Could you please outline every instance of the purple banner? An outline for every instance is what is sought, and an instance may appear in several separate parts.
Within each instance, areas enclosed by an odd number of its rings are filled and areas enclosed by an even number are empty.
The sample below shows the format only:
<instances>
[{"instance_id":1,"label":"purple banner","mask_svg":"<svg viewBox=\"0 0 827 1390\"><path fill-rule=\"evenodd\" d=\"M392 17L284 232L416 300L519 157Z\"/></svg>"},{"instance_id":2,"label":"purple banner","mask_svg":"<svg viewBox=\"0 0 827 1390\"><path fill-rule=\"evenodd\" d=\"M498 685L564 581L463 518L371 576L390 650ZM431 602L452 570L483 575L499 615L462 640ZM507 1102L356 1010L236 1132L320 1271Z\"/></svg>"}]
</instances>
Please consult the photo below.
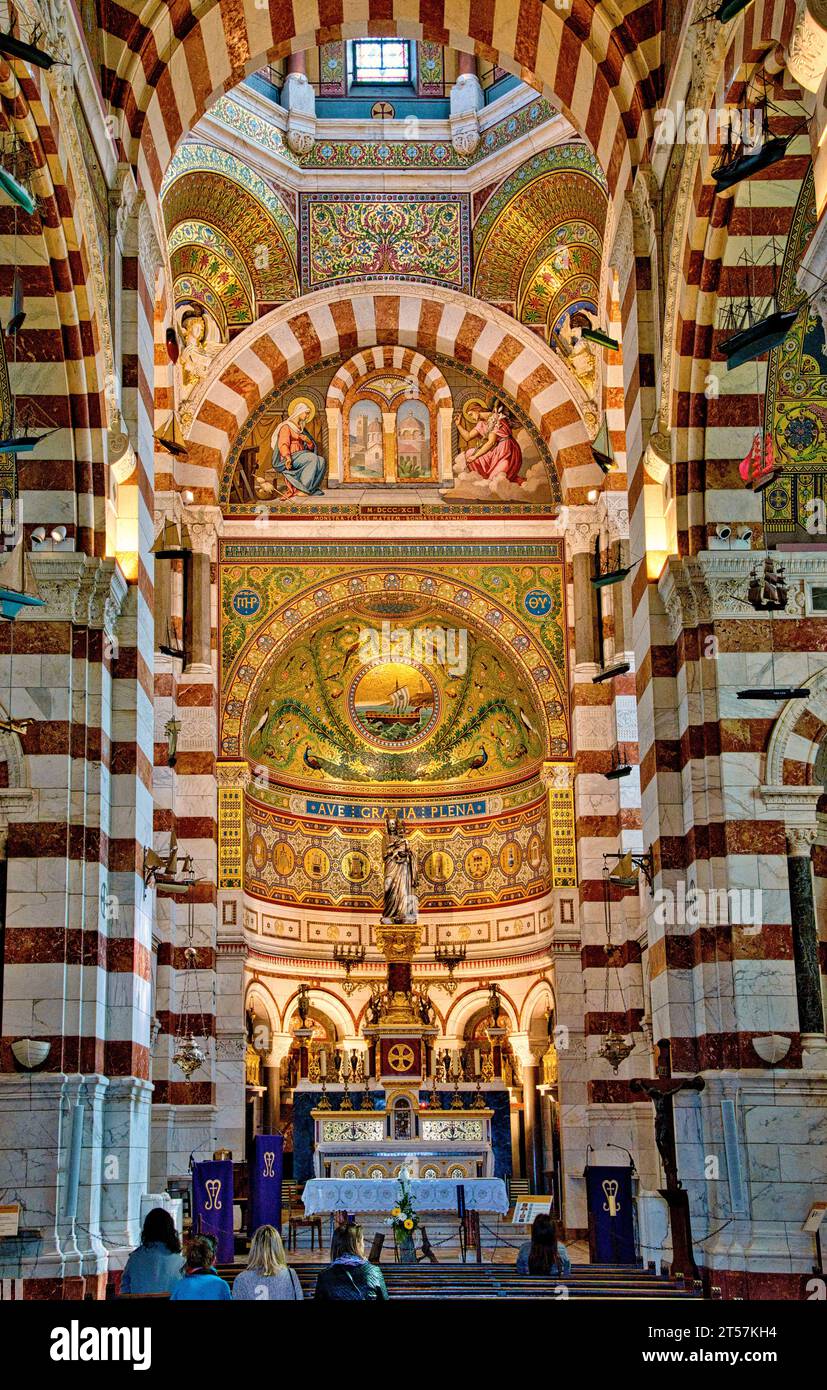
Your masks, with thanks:
<instances>
[{"instance_id":1,"label":"purple banner","mask_svg":"<svg viewBox=\"0 0 827 1390\"><path fill-rule=\"evenodd\" d=\"M220 1263L232 1263L234 1258L233 1215L233 1166L230 1160L197 1162L193 1168L193 1232L213 1236L218 1242L216 1260Z\"/></svg>"},{"instance_id":2,"label":"purple banner","mask_svg":"<svg viewBox=\"0 0 827 1390\"><path fill-rule=\"evenodd\" d=\"M250 1213L249 1220L251 1233L263 1225L269 1224L281 1231L282 1208L283 1135L256 1135L254 1141L254 1150L249 1172Z\"/></svg>"}]
</instances>

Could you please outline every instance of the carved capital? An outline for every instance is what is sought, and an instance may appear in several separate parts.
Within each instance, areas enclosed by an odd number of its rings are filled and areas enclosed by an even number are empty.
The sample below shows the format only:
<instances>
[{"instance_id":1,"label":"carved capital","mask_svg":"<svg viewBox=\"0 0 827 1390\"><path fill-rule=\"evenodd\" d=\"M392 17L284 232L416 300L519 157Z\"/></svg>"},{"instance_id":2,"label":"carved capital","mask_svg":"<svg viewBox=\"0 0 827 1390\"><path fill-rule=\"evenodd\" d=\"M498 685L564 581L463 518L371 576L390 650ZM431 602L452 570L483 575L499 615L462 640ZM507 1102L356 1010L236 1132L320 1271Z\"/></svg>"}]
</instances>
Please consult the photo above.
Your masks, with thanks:
<instances>
[{"instance_id":1,"label":"carved capital","mask_svg":"<svg viewBox=\"0 0 827 1390\"><path fill-rule=\"evenodd\" d=\"M818 91L827 68L827 0L807 0L793 33L786 55L786 67L797 83L806 90L814 93Z\"/></svg>"},{"instance_id":2,"label":"carved capital","mask_svg":"<svg viewBox=\"0 0 827 1390\"><path fill-rule=\"evenodd\" d=\"M158 275L164 264L164 260L152 216L146 201L145 195L141 193L139 197L138 220L138 254L145 281L154 297Z\"/></svg>"},{"instance_id":3,"label":"carved capital","mask_svg":"<svg viewBox=\"0 0 827 1390\"><path fill-rule=\"evenodd\" d=\"M785 829L788 853L792 857L809 857L813 845L815 841L817 832L815 827L792 826Z\"/></svg>"},{"instance_id":4,"label":"carved capital","mask_svg":"<svg viewBox=\"0 0 827 1390\"><path fill-rule=\"evenodd\" d=\"M219 507L204 507L199 509L188 508L184 518L194 552L208 555L212 561L217 560L217 541L222 532L223 517Z\"/></svg>"},{"instance_id":5,"label":"carved capital","mask_svg":"<svg viewBox=\"0 0 827 1390\"><path fill-rule=\"evenodd\" d=\"M540 780L545 790L564 790L569 789L574 785L575 769L574 763L564 763L544 763L540 771Z\"/></svg>"},{"instance_id":6,"label":"carved capital","mask_svg":"<svg viewBox=\"0 0 827 1390\"><path fill-rule=\"evenodd\" d=\"M43 554L31 554L29 558L41 597L45 599L45 606L37 610L37 620L57 622L63 621L105 630L110 636L114 636L118 619L122 611L128 588L113 559L103 560L72 552L54 552Z\"/></svg>"}]
</instances>

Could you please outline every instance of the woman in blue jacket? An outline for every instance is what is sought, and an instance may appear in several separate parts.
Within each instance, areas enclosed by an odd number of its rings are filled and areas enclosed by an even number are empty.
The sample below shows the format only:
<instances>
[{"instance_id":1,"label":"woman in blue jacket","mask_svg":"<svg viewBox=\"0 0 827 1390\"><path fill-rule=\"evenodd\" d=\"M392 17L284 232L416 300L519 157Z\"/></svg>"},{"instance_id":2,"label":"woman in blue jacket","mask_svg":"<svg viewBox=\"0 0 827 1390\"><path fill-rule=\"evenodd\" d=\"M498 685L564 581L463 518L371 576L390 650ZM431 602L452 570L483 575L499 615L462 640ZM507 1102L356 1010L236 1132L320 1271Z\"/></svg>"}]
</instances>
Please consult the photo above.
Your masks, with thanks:
<instances>
[{"instance_id":1,"label":"woman in blue jacket","mask_svg":"<svg viewBox=\"0 0 827 1390\"><path fill-rule=\"evenodd\" d=\"M171 1293L182 1277L184 1264L180 1241L170 1212L160 1207L148 1211L142 1230L141 1244L130 1254L122 1276L120 1291L125 1294Z\"/></svg>"},{"instance_id":2,"label":"woman in blue jacket","mask_svg":"<svg viewBox=\"0 0 827 1390\"><path fill-rule=\"evenodd\" d=\"M227 1301L231 1299L231 1291L227 1282L218 1275L212 1264L215 1253L214 1243L206 1236L198 1236L189 1240L187 1246L187 1266L185 1275L175 1287L171 1296L171 1301Z\"/></svg>"}]
</instances>

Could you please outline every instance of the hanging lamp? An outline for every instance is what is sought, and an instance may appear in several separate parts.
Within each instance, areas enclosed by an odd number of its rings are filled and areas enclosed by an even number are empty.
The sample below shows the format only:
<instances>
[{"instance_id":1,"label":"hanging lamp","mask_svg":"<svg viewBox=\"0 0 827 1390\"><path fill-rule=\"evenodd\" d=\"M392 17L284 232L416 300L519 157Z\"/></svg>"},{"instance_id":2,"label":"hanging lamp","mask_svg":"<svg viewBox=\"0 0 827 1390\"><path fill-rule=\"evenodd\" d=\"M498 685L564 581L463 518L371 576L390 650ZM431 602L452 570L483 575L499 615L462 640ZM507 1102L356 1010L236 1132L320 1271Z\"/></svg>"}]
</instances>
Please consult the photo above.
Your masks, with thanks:
<instances>
[{"instance_id":1,"label":"hanging lamp","mask_svg":"<svg viewBox=\"0 0 827 1390\"><path fill-rule=\"evenodd\" d=\"M616 962L617 949L612 940L609 870L604 863L603 876L604 916L606 932L606 956L603 1017L608 1020L610 999L610 972L614 968L621 1000L623 1004L623 988ZM621 1064L634 1051L634 1043L626 1040L625 1036L612 1026L603 1034L598 1056L609 1062L616 1075Z\"/></svg>"},{"instance_id":2,"label":"hanging lamp","mask_svg":"<svg viewBox=\"0 0 827 1390\"><path fill-rule=\"evenodd\" d=\"M183 1072L187 1082L191 1081L192 1075L207 1062L207 1054L199 1044L196 1038L206 1038L207 1033L198 977L197 952L194 943L194 903L190 897L187 903L187 945L184 952L183 984L179 1017L183 1026L180 1033L176 1035L173 1061ZM198 1032L194 1030L192 1022L193 1017L198 1017Z\"/></svg>"}]
</instances>

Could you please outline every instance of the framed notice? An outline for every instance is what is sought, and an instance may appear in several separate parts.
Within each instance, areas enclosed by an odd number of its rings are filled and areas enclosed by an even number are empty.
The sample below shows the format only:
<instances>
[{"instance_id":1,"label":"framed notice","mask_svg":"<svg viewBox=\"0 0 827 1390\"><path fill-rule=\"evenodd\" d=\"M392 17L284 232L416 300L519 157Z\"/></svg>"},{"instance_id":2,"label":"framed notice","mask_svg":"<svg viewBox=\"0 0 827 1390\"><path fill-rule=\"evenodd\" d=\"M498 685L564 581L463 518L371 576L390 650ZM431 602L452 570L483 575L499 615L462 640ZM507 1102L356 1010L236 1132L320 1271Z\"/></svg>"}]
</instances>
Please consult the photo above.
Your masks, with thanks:
<instances>
[{"instance_id":1,"label":"framed notice","mask_svg":"<svg viewBox=\"0 0 827 1390\"><path fill-rule=\"evenodd\" d=\"M827 1201L819 1201L812 1204L808 1215L803 1226L803 1231L813 1234L819 1233L823 1221L827 1213ZM0 1208L1 1213L5 1208Z\"/></svg>"},{"instance_id":2,"label":"framed notice","mask_svg":"<svg viewBox=\"0 0 827 1390\"><path fill-rule=\"evenodd\" d=\"M14 1203L12 1204L0 1205L0 1236L18 1236L20 1213L20 1204Z\"/></svg>"},{"instance_id":3,"label":"framed notice","mask_svg":"<svg viewBox=\"0 0 827 1390\"><path fill-rule=\"evenodd\" d=\"M536 1216L543 1214L551 1214L552 1196L548 1194L520 1197L516 1202L512 1220L512 1224L519 1225L531 1225Z\"/></svg>"}]
</instances>

